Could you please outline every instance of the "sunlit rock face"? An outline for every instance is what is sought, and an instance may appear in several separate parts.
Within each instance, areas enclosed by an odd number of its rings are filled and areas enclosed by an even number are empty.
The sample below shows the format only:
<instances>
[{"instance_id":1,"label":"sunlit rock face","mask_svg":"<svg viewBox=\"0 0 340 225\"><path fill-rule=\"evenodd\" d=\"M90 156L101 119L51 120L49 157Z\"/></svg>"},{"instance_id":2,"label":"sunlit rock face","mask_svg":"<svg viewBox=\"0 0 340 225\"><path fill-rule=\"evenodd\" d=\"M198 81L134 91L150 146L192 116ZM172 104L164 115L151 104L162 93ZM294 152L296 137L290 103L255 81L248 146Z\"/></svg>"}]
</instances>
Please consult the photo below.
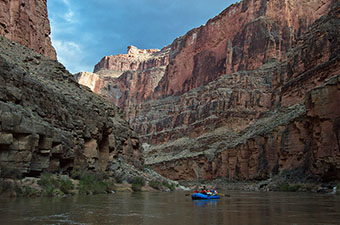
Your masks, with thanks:
<instances>
[{"instance_id":1,"label":"sunlit rock face","mask_svg":"<svg viewBox=\"0 0 340 225\"><path fill-rule=\"evenodd\" d=\"M297 1L293 0L283 1L269 1L244 0L229 7L216 17L208 21L205 25L190 31L182 37L176 39L171 45L170 58L170 63L167 72L161 82L156 95L162 96L177 95L210 82L214 80L221 75L239 71L247 71L255 69L268 62L285 60L288 49L294 46L300 35L318 18L328 12L331 0L323 1Z\"/></svg>"},{"instance_id":2,"label":"sunlit rock face","mask_svg":"<svg viewBox=\"0 0 340 225\"><path fill-rule=\"evenodd\" d=\"M111 56L106 56L95 66L94 73L85 72L76 74L75 77L79 82L79 83L89 87L96 93L105 96L113 101L122 108L135 108L136 105L149 99L151 99L156 87L166 71L166 68L169 63L169 53L170 49L166 47L161 50L153 49L139 49L133 46L129 46L128 49L127 54L123 54Z\"/></svg>"},{"instance_id":3,"label":"sunlit rock face","mask_svg":"<svg viewBox=\"0 0 340 225\"><path fill-rule=\"evenodd\" d=\"M54 48L51 43L50 34L51 33L47 10L47 0L4 0L0 2L0 35L19 43L32 49L37 52L46 56L53 59L56 59L56 52Z\"/></svg>"},{"instance_id":4,"label":"sunlit rock face","mask_svg":"<svg viewBox=\"0 0 340 225\"><path fill-rule=\"evenodd\" d=\"M94 73L97 73L103 70L107 70L111 72L111 73L116 72L120 72L120 73L128 71L141 71L161 66L165 66L168 64L168 60L167 53L168 49L164 49L161 51L157 49L139 49L133 46L128 46L127 54L123 54L111 56L105 56L94 68Z\"/></svg>"},{"instance_id":5,"label":"sunlit rock face","mask_svg":"<svg viewBox=\"0 0 340 225\"><path fill-rule=\"evenodd\" d=\"M206 25L192 30L158 53L148 53L134 49L129 54L106 57L95 67L95 73L119 73L114 79L104 74L105 85L97 93L105 95L122 108L130 124L144 143L146 164L152 167L162 174L173 179L211 179L219 177L226 177L230 179L264 179L284 171L297 171L305 177L309 174L326 179L339 179L339 158L337 122L339 116L337 101L338 97L339 53L339 2L330 0L320 1L264 1L244 0L229 7L216 17L208 21ZM161 53L166 59L164 64L150 63L150 68L139 60L149 60L148 56ZM320 120L321 108L326 108L332 106ZM319 114L311 115L317 108ZM315 96L320 96L321 101Z\"/></svg>"}]
</instances>

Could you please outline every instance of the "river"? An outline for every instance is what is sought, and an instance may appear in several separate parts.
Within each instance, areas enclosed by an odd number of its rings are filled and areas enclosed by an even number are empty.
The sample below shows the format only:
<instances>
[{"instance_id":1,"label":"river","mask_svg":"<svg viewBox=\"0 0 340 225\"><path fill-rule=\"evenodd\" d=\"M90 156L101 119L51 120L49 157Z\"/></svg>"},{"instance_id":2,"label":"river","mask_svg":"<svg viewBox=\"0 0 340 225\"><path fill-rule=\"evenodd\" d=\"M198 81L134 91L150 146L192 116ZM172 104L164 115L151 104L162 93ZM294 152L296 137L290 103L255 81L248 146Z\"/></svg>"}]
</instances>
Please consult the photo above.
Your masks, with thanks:
<instances>
[{"instance_id":1,"label":"river","mask_svg":"<svg viewBox=\"0 0 340 225\"><path fill-rule=\"evenodd\" d=\"M219 200L193 200L183 192L161 193L118 193L110 195L80 196L65 198L34 198L0 199L0 224L8 225L72 224L103 225L107 224L124 225L136 225L140 224L147 225L196 225L247 224L251 225L264 224L340 224L340 196L305 193L280 193L276 192L268 193L234 191L229 193L232 197L223 197Z\"/></svg>"}]
</instances>

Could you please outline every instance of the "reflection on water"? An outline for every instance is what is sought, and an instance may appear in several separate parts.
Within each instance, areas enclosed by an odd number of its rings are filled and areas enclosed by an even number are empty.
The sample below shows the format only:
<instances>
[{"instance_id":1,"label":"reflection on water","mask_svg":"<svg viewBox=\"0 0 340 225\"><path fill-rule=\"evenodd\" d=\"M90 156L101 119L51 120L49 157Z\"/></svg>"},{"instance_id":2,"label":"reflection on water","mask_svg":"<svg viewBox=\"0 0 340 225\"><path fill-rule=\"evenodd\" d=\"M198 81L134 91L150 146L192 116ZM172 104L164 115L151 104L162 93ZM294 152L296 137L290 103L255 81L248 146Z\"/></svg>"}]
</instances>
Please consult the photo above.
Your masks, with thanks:
<instances>
[{"instance_id":1,"label":"reflection on water","mask_svg":"<svg viewBox=\"0 0 340 225\"><path fill-rule=\"evenodd\" d=\"M212 199L210 200L196 200L192 201L195 208L196 207L204 207L206 206L210 207L217 206L217 204L220 199Z\"/></svg>"},{"instance_id":2,"label":"reflection on water","mask_svg":"<svg viewBox=\"0 0 340 225\"><path fill-rule=\"evenodd\" d=\"M46 198L6 200L2 199L0 205L0 224L11 224L15 225L28 224L101 224L120 224L124 225L135 224L149 225L154 224L176 224L180 225L207 224L215 225L228 224L339 224L340 218L340 196L298 193L265 193L243 192L231 192L231 197L223 197L218 200L191 200L191 196L185 196L185 193L178 192L176 193L118 193L114 195L86 196L79 196L67 198Z\"/></svg>"}]
</instances>

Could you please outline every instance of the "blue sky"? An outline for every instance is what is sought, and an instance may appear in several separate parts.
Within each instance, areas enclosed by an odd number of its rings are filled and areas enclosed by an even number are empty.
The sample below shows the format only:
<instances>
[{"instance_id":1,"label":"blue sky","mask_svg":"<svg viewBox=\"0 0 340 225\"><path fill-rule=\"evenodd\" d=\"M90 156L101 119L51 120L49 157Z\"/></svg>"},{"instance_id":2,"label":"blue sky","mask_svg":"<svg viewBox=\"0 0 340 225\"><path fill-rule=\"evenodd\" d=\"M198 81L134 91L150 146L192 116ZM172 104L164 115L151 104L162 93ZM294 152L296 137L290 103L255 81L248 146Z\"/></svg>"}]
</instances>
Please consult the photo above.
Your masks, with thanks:
<instances>
[{"instance_id":1,"label":"blue sky","mask_svg":"<svg viewBox=\"0 0 340 225\"><path fill-rule=\"evenodd\" d=\"M206 23L208 19L213 18L237 0L48 0L47 3L52 32L51 36L53 45L57 51L58 59L72 74L81 71L88 71L92 72L95 64L104 56L126 53L128 45L133 45L141 49L157 48L160 49L172 43L175 38L183 35L190 30L201 25Z\"/></svg>"}]
</instances>

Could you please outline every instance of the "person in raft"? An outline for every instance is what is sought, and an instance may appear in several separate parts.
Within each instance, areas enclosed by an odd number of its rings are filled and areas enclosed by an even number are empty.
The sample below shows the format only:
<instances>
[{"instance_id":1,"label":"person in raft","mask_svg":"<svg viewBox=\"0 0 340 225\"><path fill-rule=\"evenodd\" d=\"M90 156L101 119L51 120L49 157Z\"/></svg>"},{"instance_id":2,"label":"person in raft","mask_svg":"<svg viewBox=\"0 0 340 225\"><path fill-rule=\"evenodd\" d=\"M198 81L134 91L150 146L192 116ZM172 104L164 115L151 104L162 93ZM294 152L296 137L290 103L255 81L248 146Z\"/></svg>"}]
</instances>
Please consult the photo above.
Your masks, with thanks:
<instances>
[{"instance_id":1,"label":"person in raft","mask_svg":"<svg viewBox=\"0 0 340 225\"><path fill-rule=\"evenodd\" d=\"M217 195L217 192L213 189L207 189L206 186L203 186L203 187L200 192L198 192L196 189L195 193L200 193L207 195Z\"/></svg>"},{"instance_id":2,"label":"person in raft","mask_svg":"<svg viewBox=\"0 0 340 225\"><path fill-rule=\"evenodd\" d=\"M207 196L207 191L206 186L203 186L202 190L201 191L202 194L206 194Z\"/></svg>"},{"instance_id":3,"label":"person in raft","mask_svg":"<svg viewBox=\"0 0 340 225\"><path fill-rule=\"evenodd\" d=\"M205 186L202 186L204 187L200 190L202 191L195 190L194 193L198 193L207 194L207 190Z\"/></svg>"},{"instance_id":4,"label":"person in raft","mask_svg":"<svg viewBox=\"0 0 340 225\"><path fill-rule=\"evenodd\" d=\"M202 191L195 190L194 193L201 193L207 195L216 195L218 194L216 190L212 189L206 189L206 186L202 186L204 187L200 190Z\"/></svg>"}]
</instances>

